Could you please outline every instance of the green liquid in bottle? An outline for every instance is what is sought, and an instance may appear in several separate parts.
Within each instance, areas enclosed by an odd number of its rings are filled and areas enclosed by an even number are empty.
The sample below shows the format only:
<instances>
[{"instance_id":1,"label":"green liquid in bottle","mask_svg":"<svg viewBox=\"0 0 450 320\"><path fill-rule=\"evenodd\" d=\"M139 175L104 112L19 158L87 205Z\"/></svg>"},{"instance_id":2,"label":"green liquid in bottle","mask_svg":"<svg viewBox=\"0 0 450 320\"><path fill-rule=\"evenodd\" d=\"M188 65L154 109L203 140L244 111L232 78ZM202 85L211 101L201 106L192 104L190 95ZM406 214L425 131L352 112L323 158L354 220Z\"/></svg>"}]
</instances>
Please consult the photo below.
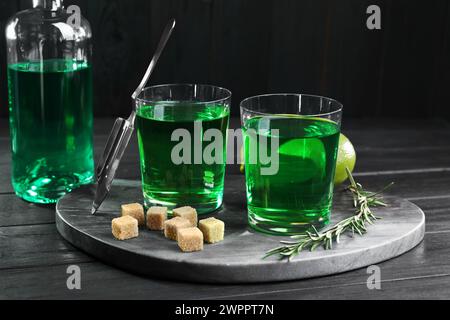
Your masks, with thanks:
<instances>
[{"instance_id":1,"label":"green liquid in bottle","mask_svg":"<svg viewBox=\"0 0 450 320\"><path fill-rule=\"evenodd\" d=\"M94 175L93 144L92 130L93 124L92 95L92 71L90 65L69 60L48 60L41 62L10 64L8 68L11 144L12 146L12 181L15 192L20 197L28 201L36 203L54 203L62 196L73 189L81 185L91 183Z\"/></svg>"},{"instance_id":2,"label":"green liquid in bottle","mask_svg":"<svg viewBox=\"0 0 450 320\"><path fill-rule=\"evenodd\" d=\"M218 208L222 205L226 162L226 137L229 120L229 107L224 105L204 105L175 102L168 102L150 106L142 106L138 108L136 122L139 146L145 206L163 205L171 209L185 205L195 207L199 214L211 212ZM202 154L205 147L212 143L204 140L201 136L209 129L216 129L220 131L224 139L223 144L223 162L209 165L202 160L202 164L194 164L194 145L201 146ZM192 139L190 144L191 164L174 164L172 157L172 151L181 141L171 141L172 135L176 129L182 129L187 131ZM195 122L200 122L201 134L196 137L195 132Z\"/></svg>"},{"instance_id":3,"label":"green liquid in bottle","mask_svg":"<svg viewBox=\"0 0 450 320\"><path fill-rule=\"evenodd\" d=\"M300 233L311 229L312 224L319 229L329 223L333 194L333 184L340 131L339 126L333 122L317 118L306 118L298 116L275 117L258 117L248 120L244 129L247 189L249 220L250 225L259 231L274 234L288 235ZM270 166L261 164L259 156L259 142L263 139L267 140L268 155L278 154L279 160L279 169L276 175L261 175L261 169ZM250 155L251 150L258 150L258 155L256 163L247 163ZM279 146L277 150L272 150L270 141L271 137L279 139ZM250 129L257 135L248 134ZM274 129L279 130L278 134L274 133ZM258 131L263 128L267 131Z\"/></svg>"}]
</instances>

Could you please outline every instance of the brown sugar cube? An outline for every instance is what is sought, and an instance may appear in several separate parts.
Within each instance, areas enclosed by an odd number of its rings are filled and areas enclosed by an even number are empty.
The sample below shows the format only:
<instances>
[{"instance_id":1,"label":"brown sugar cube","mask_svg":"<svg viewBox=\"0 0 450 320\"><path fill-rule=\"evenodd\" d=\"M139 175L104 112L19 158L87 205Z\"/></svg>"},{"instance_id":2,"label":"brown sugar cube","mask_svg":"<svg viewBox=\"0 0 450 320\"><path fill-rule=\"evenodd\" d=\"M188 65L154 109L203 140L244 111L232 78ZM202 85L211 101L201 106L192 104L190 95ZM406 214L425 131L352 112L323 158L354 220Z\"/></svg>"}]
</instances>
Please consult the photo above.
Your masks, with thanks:
<instances>
[{"instance_id":1,"label":"brown sugar cube","mask_svg":"<svg viewBox=\"0 0 450 320\"><path fill-rule=\"evenodd\" d=\"M142 205L138 203L134 203L132 204L126 204L121 206L121 215L124 216L130 216L138 220L139 227L145 224L145 222L144 209Z\"/></svg>"},{"instance_id":2,"label":"brown sugar cube","mask_svg":"<svg viewBox=\"0 0 450 320\"><path fill-rule=\"evenodd\" d=\"M138 237L139 233L138 228L138 221L134 218L130 216L122 216L124 217L117 218L112 220L112 233L115 238L119 240L126 240Z\"/></svg>"},{"instance_id":3,"label":"brown sugar cube","mask_svg":"<svg viewBox=\"0 0 450 320\"><path fill-rule=\"evenodd\" d=\"M148 229L153 230L164 230L164 223L167 219L167 210L169 210L165 207L151 207L147 212L147 225Z\"/></svg>"},{"instance_id":4,"label":"brown sugar cube","mask_svg":"<svg viewBox=\"0 0 450 320\"><path fill-rule=\"evenodd\" d=\"M191 207L187 206L185 207L177 208L173 210L173 215L176 217L181 217L186 219L190 221L192 227L196 227L198 222L197 212L196 209L195 209Z\"/></svg>"},{"instance_id":5,"label":"brown sugar cube","mask_svg":"<svg viewBox=\"0 0 450 320\"><path fill-rule=\"evenodd\" d=\"M177 234L180 229L187 228L191 227L191 224L189 220L180 217L176 217L171 219L164 222L164 234L166 238L177 241Z\"/></svg>"},{"instance_id":6,"label":"brown sugar cube","mask_svg":"<svg viewBox=\"0 0 450 320\"><path fill-rule=\"evenodd\" d=\"M224 234L225 226L224 222L215 218L209 218L207 219L201 220L199 223L199 227L202 232L204 236L205 242L212 244L215 243L222 241L224 238Z\"/></svg>"},{"instance_id":7,"label":"brown sugar cube","mask_svg":"<svg viewBox=\"0 0 450 320\"><path fill-rule=\"evenodd\" d=\"M203 250L203 235L201 231L196 227L189 228L179 229L177 237L178 245L183 252L192 252L199 251Z\"/></svg>"}]
</instances>

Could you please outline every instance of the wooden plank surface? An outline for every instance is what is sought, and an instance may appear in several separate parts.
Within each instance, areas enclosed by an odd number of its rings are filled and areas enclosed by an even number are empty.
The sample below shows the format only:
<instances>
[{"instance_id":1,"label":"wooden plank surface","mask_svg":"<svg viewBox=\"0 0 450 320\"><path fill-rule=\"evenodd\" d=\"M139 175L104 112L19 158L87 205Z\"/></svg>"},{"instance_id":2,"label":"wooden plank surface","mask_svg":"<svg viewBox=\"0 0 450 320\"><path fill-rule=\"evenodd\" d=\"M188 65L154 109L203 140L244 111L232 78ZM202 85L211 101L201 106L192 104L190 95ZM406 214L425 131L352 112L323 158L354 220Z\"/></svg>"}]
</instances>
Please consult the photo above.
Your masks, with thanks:
<instances>
[{"instance_id":1,"label":"wooden plank surface","mask_svg":"<svg viewBox=\"0 0 450 320\"><path fill-rule=\"evenodd\" d=\"M301 281L254 285L206 285L142 278L97 262L74 261L64 263L34 267L12 268L1 270L0 297L11 298L94 298L183 299L222 299L239 298L244 299L269 297L274 298L299 299L313 299L324 296L329 299L338 298L345 298L349 286L358 287L359 299L371 298L373 293L366 288L367 275L366 270L362 269L338 275ZM450 277L450 268L446 262L450 259L450 251L447 244L450 239L450 233L442 234L428 234L423 242L419 247L399 258L379 264L382 274L382 285L383 291L377 294L381 298L387 290L390 296L394 295L411 281L419 283L419 288L413 292L409 293L409 297L420 297L420 286L427 286L430 279ZM72 292L66 289L67 274L66 269L71 264L79 265L82 271L82 290L78 292ZM398 283L399 287L391 286L384 288L386 283ZM448 293L440 298L449 298ZM440 288L435 289L440 293ZM352 297L357 298L352 292ZM402 298L399 294L396 298Z\"/></svg>"},{"instance_id":2,"label":"wooden plank surface","mask_svg":"<svg viewBox=\"0 0 450 320\"><path fill-rule=\"evenodd\" d=\"M449 98L450 74L449 51L450 47L449 24L450 7L448 0L381 0L376 2L382 10L382 30L368 30L366 26L368 6L374 4L372 0L348 0L344 1L326 0L145 0L72 0L69 4L77 4L92 25L94 40L95 111L97 116L128 115L130 108L129 96L139 82L154 50L163 27L169 18L174 17L178 20L177 28L152 77L151 83L203 82L225 86L233 91L233 113L238 116L240 100L251 95L278 91L317 94L335 97L344 103L347 115L360 117L389 116L428 118L450 116L450 109L446 106ZM7 18L16 12L30 7L31 0L7 0L0 3L0 25L4 25ZM7 116L7 84L3 77L0 83L0 116ZM2 77L5 69L5 42L3 36L0 42L0 65Z\"/></svg>"},{"instance_id":3,"label":"wooden plank surface","mask_svg":"<svg viewBox=\"0 0 450 320\"><path fill-rule=\"evenodd\" d=\"M217 286L165 281L156 279L145 279L105 265L75 249L58 235L54 225L53 208L28 204L16 198L10 191L0 192L0 298L152 298L156 299L179 298L202 299L213 298L260 299L283 298L287 299L354 298L450 298L450 294L446 288L450 282L450 269L448 262L450 255L450 197L450 164L446 155L450 126L446 122L383 121L353 122L348 120L345 131L357 147L359 160L357 177L359 181L374 191L392 180L397 183L388 193L410 199L425 211L427 218L427 232L424 242L417 248L399 258L380 264L383 282L381 291L369 291L366 286L367 275L364 269L334 276L303 281L245 286ZM3 183L9 181L9 143L6 130L0 139L0 188L6 190ZM122 177L139 178L139 171L136 145L130 147L121 170ZM67 279L66 268L72 264L80 265L82 272L82 288L80 292L68 291L65 283ZM112 120L96 121L96 154L101 148ZM235 198L225 201L240 201L239 196L244 197L243 188Z\"/></svg>"},{"instance_id":4,"label":"wooden plank surface","mask_svg":"<svg viewBox=\"0 0 450 320\"><path fill-rule=\"evenodd\" d=\"M5 216L8 217L2 210L0 230L0 235L5 241L0 242L0 251L2 258L0 265L0 269L7 269L25 267L33 267L51 264L52 263L58 264L82 262L89 261L85 255L76 251L58 235L53 223L45 222L37 223L33 224L29 223L25 223L21 226L13 226ZM422 199L412 200L425 211L427 218L427 233L437 234L450 231L450 222L446 215L450 212L450 197L439 199ZM52 245L46 248L46 252L50 253L48 256L42 255L39 249L44 241L49 241ZM42 215L45 220L47 214L43 211ZM237 202L242 202L242 199L232 199ZM15 200L15 196L10 196L9 200ZM17 213L14 215L23 216L23 214ZM14 252L10 252L12 248L16 248ZM50 216L51 207L48 210Z\"/></svg>"}]
</instances>

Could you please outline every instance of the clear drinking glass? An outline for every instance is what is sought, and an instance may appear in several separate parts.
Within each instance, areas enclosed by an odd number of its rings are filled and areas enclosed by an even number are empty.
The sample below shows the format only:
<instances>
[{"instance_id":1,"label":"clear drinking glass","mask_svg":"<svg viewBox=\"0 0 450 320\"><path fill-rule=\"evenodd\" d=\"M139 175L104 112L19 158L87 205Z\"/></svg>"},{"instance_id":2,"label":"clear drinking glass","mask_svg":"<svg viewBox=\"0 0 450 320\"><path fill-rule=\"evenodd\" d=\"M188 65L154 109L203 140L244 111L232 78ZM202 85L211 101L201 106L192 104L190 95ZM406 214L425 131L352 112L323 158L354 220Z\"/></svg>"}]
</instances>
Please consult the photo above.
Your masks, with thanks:
<instances>
[{"instance_id":1,"label":"clear drinking glass","mask_svg":"<svg viewBox=\"0 0 450 320\"><path fill-rule=\"evenodd\" d=\"M333 184L337 155L343 106L333 99L317 96L294 94L274 94L248 98L241 103L241 111L245 151L245 164L249 223L251 227L260 232L279 235L292 235L311 230L313 226L320 229L329 223L333 196Z\"/></svg>"},{"instance_id":2,"label":"clear drinking glass","mask_svg":"<svg viewBox=\"0 0 450 320\"><path fill-rule=\"evenodd\" d=\"M171 209L182 206L193 206L199 214L209 213L221 207L223 200L224 181L226 162L226 140L230 114L231 92L226 89L214 86L191 84L171 84L146 88L141 94L136 101L137 112L136 123L139 146L144 199L146 206L165 206Z\"/></svg>"}]
</instances>

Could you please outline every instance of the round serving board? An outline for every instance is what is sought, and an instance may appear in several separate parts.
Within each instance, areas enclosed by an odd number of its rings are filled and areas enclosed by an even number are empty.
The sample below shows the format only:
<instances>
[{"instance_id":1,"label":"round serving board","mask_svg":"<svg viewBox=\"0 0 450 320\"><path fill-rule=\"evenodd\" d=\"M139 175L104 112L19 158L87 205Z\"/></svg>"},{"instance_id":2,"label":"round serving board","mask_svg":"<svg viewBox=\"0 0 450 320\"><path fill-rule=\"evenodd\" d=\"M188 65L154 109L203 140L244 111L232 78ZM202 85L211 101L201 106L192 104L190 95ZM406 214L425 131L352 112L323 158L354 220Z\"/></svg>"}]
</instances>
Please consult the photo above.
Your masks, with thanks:
<instances>
[{"instance_id":1,"label":"round serving board","mask_svg":"<svg viewBox=\"0 0 450 320\"><path fill-rule=\"evenodd\" d=\"M88 186L77 190L60 200L56 208L56 221L58 230L63 237L78 248L107 263L142 275L198 282L215 283L249 283L294 280L334 274L356 269L378 263L398 256L410 250L420 243L424 236L425 218L421 209L408 201L393 197L385 197L389 207L374 209L375 214L383 218L369 228L369 232L363 237L342 236L341 243L334 245L334 250L326 251L320 248L315 252L306 251L291 261L280 261L274 257L263 260L264 253L278 246L283 237L267 236L248 230L243 176L228 177L225 195L225 204L222 210L213 215L226 223L225 241L212 245L205 245L204 251L193 253L181 253L176 242L165 239L163 233L141 229L139 237L126 241L115 240L111 232L111 220L120 215L120 205L125 203L142 202L142 196L140 182L120 180L116 181L108 198L102 206L98 214L94 216L90 214L94 193L94 186ZM352 205L348 195L338 191L335 197L331 223L337 222L353 214Z\"/></svg>"}]
</instances>

